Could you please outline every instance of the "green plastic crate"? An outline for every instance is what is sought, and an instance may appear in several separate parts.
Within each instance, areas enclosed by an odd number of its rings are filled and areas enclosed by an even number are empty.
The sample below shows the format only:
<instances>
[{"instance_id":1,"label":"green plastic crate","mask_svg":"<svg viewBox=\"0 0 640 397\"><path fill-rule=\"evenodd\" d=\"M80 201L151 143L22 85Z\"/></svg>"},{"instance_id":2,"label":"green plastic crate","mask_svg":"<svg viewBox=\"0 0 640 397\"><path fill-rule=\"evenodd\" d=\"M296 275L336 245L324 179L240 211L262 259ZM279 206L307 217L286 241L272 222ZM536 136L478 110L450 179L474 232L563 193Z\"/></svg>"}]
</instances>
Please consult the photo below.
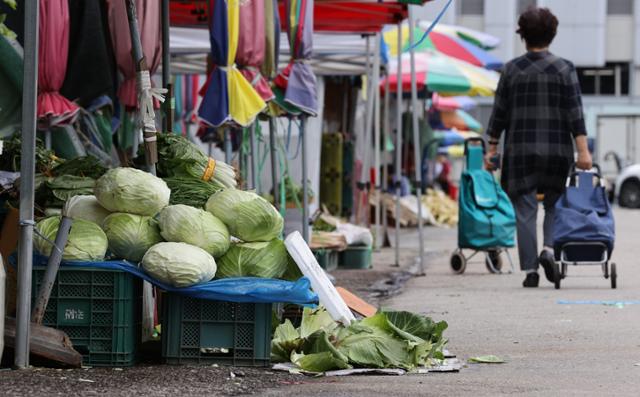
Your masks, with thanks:
<instances>
[{"instance_id":1,"label":"green plastic crate","mask_svg":"<svg viewBox=\"0 0 640 397\"><path fill-rule=\"evenodd\" d=\"M337 251L331 250L320 249L313 251L315 257L321 267L327 271L335 270L338 266L339 259L339 255Z\"/></svg>"},{"instance_id":2,"label":"green plastic crate","mask_svg":"<svg viewBox=\"0 0 640 397\"><path fill-rule=\"evenodd\" d=\"M350 246L345 250L340 252L339 259L339 267L346 269L367 269L371 267L372 257L372 248L367 246Z\"/></svg>"},{"instance_id":3,"label":"green plastic crate","mask_svg":"<svg viewBox=\"0 0 640 397\"><path fill-rule=\"evenodd\" d=\"M62 265L58 272L43 319L43 325L63 330L71 339L73 346L83 357L83 365L92 366L117 367L130 366L136 363L137 353L141 337L141 280L131 274L121 271L90 268L66 268ZM32 294L34 303L45 272L45 267L35 267L34 271Z\"/></svg>"},{"instance_id":4,"label":"green plastic crate","mask_svg":"<svg viewBox=\"0 0 640 397\"><path fill-rule=\"evenodd\" d=\"M272 316L272 305L264 303L236 303L199 299L168 292L163 299L162 345L162 356L166 364L217 364L253 367L266 367L270 365L271 322Z\"/></svg>"}]
</instances>

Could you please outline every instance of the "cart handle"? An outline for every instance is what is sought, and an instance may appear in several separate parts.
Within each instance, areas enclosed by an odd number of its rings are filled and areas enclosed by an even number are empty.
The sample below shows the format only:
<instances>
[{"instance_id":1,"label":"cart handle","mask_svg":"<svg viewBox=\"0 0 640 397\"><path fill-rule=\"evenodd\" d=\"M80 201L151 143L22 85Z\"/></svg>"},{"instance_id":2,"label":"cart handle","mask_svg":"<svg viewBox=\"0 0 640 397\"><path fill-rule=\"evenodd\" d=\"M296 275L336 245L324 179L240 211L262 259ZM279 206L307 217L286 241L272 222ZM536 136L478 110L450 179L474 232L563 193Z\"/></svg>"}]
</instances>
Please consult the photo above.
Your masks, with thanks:
<instances>
[{"instance_id":1,"label":"cart handle","mask_svg":"<svg viewBox=\"0 0 640 397\"><path fill-rule=\"evenodd\" d=\"M483 149L483 153L486 153L486 144L485 140L481 137L473 137L465 139L464 144L464 155L467 156L469 143L477 143L477 142L481 143Z\"/></svg>"}]
</instances>

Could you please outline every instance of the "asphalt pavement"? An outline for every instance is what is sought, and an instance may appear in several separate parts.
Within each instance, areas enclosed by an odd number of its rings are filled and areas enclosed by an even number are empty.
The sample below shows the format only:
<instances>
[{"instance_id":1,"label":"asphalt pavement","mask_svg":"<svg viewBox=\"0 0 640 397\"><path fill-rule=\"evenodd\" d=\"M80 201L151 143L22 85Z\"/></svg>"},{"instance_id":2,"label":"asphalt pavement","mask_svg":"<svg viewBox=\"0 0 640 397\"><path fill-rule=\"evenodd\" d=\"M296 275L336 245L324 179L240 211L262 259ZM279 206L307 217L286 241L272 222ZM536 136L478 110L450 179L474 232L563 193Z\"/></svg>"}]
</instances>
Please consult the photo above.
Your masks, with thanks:
<instances>
[{"instance_id":1,"label":"asphalt pavement","mask_svg":"<svg viewBox=\"0 0 640 397\"><path fill-rule=\"evenodd\" d=\"M386 307L417 312L448 321L449 350L466 363L469 357L492 354L507 360L505 364L468 364L458 373L394 376L358 376L309 380L300 384L266 392L264 396L386 396L486 396L509 395L544 396L640 396L640 245L640 210L615 209L617 238L612 260L618 264L618 289L611 290L609 280L604 279L600 267L571 267L561 289L557 290L541 276L541 286L536 289L522 289L523 273L492 275L487 272L482 258L469 264L464 275L454 275L449 268L449 257L444 252L453 250L456 245L456 229L426 228L426 248L442 254L429 256L426 276L412 279L401 294L385 302ZM402 233L402 251L405 256L412 250L417 254L417 232L405 229ZM388 251L377 257L389 257ZM514 249L511 256L518 260Z\"/></svg>"}]
</instances>

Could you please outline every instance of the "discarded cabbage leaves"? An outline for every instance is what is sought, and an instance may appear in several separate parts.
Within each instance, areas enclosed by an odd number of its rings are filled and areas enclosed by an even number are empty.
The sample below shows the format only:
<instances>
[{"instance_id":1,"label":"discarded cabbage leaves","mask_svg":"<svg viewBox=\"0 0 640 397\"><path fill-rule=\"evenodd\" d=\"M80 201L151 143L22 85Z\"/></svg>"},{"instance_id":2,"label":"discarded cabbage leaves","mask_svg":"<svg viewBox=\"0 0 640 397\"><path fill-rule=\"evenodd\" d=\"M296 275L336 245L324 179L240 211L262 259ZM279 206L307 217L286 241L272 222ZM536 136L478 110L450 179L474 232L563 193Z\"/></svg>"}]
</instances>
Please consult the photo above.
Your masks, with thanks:
<instances>
[{"instance_id":1,"label":"discarded cabbage leaves","mask_svg":"<svg viewBox=\"0 0 640 397\"><path fill-rule=\"evenodd\" d=\"M206 209L226 224L232 236L236 237L245 242L270 241L280 236L283 230L284 220L278 211L266 200L255 193L233 189L225 189L211 196L206 204Z\"/></svg>"},{"instance_id":2,"label":"discarded cabbage leaves","mask_svg":"<svg viewBox=\"0 0 640 397\"><path fill-rule=\"evenodd\" d=\"M105 218L103 225L104 230L109 242L109 249L116 257L134 262L139 262L150 247L162 241L162 238L156 221L152 217L123 213L114 213Z\"/></svg>"},{"instance_id":3,"label":"discarded cabbage leaves","mask_svg":"<svg viewBox=\"0 0 640 397\"><path fill-rule=\"evenodd\" d=\"M79 219L73 221L66 245L63 251L62 259L69 261L88 261L103 260L108 246L107 238L103 230L95 223ZM37 223L36 228L47 239L53 242L56 237L60 223L60 217L50 217L44 219ZM41 254L49 257L54 246L38 235L34 235L34 248Z\"/></svg>"},{"instance_id":4,"label":"discarded cabbage leaves","mask_svg":"<svg viewBox=\"0 0 640 397\"><path fill-rule=\"evenodd\" d=\"M228 230L223 222L210 213L201 209L179 204L169 206L163 209L158 216L158 220L162 236L166 241L187 243L199 247L203 249L216 258L225 254L230 246L230 238Z\"/></svg>"},{"instance_id":5,"label":"discarded cabbage leaves","mask_svg":"<svg viewBox=\"0 0 640 397\"><path fill-rule=\"evenodd\" d=\"M268 242L239 243L231 245L227 253L218 259L218 270L217 274L218 278L235 277L279 278L287 271L289 264L289 255L284 244L281 240L276 239Z\"/></svg>"}]
</instances>

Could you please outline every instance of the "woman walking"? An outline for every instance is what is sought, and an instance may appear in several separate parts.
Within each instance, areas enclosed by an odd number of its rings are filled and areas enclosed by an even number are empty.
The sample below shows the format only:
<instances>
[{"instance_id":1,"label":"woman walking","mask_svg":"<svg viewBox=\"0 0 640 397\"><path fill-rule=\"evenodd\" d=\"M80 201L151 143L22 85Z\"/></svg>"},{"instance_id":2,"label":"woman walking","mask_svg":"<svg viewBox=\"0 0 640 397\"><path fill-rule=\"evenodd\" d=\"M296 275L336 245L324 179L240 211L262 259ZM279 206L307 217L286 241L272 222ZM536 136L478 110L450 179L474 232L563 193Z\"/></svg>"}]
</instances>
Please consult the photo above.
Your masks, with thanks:
<instances>
[{"instance_id":1,"label":"woman walking","mask_svg":"<svg viewBox=\"0 0 640 397\"><path fill-rule=\"evenodd\" d=\"M486 159L486 166L492 169L498 150L499 140L504 132L504 147L502 184L511 199L516 210L518 251L521 269L526 273L523 287L537 287L539 283L538 266L543 266L548 281L553 282L553 222L555 203L564 190L566 179L574 159L574 143L578 153L576 167L589 170L592 166L592 159L588 149L581 97L581 92L575 68L571 62L549 53L548 48L556 35L558 20L548 8L531 7L519 17L517 32L526 43L527 53L507 63L497 88L492 116L488 128L489 146ZM538 207L537 193L544 193L544 243L542 251L538 256L537 229L536 224Z\"/></svg>"}]
</instances>

